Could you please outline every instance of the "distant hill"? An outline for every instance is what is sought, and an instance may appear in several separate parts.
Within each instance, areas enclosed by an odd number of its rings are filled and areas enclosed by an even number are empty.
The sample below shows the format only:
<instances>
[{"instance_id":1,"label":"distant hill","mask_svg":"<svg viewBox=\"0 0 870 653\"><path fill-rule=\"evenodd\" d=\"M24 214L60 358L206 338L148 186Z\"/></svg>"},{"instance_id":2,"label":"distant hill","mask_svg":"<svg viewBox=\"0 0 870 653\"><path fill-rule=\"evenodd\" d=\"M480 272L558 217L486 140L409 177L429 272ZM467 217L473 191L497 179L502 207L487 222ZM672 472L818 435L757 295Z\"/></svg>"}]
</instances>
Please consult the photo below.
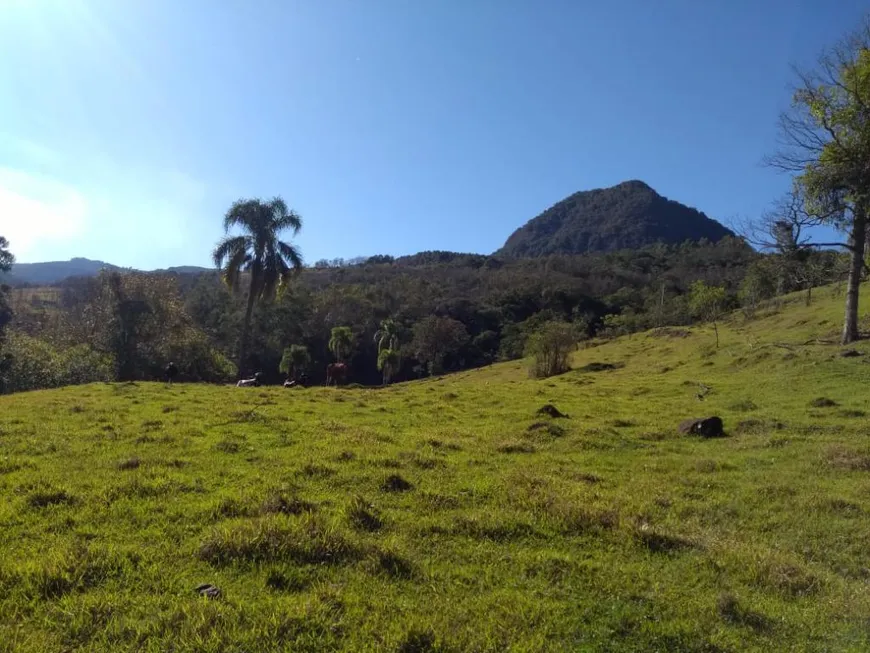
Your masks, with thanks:
<instances>
[{"instance_id":1,"label":"distant hill","mask_svg":"<svg viewBox=\"0 0 870 653\"><path fill-rule=\"evenodd\" d=\"M14 264L10 273L5 277L5 281L13 285L18 284L51 284L70 277L81 276L95 276L103 269L121 269L116 266L100 261L92 260L85 258L74 258L68 261L62 261L31 263L18 263Z\"/></svg>"},{"instance_id":2,"label":"distant hill","mask_svg":"<svg viewBox=\"0 0 870 653\"><path fill-rule=\"evenodd\" d=\"M673 244L704 239L715 242L734 233L702 212L661 196L643 181L631 180L609 188L578 192L554 205L513 233L496 255L506 257L532 257L556 254L578 254L639 248L658 242Z\"/></svg>"},{"instance_id":3,"label":"distant hill","mask_svg":"<svg viewBox=\"0 0 870 653\"><path fill-rule=\"evenodd\" d=\"M0 281L13 285L31 284L36 285L48 285L57 283L71 277L84 277L97 276L102 269L115 270L123 269L107 262L83 258L74 258L68 261L41 262L35 263L15 263L10 273L0 276ZM213 271L212 269L195 266L179 266L153 271L159 273L196 274Z\"/></svg>"}]
</instances>

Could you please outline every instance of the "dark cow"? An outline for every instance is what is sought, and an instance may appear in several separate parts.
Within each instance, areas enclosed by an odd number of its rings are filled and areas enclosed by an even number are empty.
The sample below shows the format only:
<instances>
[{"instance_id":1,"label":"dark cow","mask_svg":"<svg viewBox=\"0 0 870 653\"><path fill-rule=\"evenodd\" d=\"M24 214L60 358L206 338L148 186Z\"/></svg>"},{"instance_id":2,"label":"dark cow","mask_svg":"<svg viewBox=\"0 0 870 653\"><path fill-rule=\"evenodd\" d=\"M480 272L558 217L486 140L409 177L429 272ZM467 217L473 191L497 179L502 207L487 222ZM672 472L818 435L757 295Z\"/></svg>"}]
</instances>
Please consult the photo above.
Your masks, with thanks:
<instances>
[{"instance_id":1,"label":"dark cow","mask_svg":"<svg viewBox=\"0 0 870 653\"><path fill-rule=\"evenodd\" d=\"M327 366L326 385L328 386L333 384L338 385L344 383L347 372L347 365L344 363L334 363Z\"/></svg>"},{"instance_id":2,"label":"dark cow","mask_svg":"<svg viewBox=\"0 0 870 653\"><path fill-rule=\"evenodd\" d=\"M174 362L170 362L165 369L165 377L167 382L171 385L173 381L178 375L178 369Z\"/></svg>"}]
</instances>

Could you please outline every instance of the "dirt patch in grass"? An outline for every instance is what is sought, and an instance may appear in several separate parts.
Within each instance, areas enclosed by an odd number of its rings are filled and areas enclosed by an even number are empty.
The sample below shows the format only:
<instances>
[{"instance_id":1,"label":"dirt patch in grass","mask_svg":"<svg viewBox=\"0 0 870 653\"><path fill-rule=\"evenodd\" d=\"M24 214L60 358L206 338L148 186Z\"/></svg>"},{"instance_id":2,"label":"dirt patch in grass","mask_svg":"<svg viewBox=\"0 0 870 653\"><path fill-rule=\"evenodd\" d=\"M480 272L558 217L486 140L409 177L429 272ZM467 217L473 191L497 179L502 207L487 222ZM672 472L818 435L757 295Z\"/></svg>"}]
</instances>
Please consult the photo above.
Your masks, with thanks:
<instances>
[{"instance_id":1,"label":"dirt patch in grass","mask_svg":"<svg viewBox=\"0 0 870 653\"><path fill-rule=\"evenodd\" d=\"M814 408L822 408L835 407L839 405L836 401L825 397L819 397L812 400L809 405Z\"/></svg>"}]
</instances>

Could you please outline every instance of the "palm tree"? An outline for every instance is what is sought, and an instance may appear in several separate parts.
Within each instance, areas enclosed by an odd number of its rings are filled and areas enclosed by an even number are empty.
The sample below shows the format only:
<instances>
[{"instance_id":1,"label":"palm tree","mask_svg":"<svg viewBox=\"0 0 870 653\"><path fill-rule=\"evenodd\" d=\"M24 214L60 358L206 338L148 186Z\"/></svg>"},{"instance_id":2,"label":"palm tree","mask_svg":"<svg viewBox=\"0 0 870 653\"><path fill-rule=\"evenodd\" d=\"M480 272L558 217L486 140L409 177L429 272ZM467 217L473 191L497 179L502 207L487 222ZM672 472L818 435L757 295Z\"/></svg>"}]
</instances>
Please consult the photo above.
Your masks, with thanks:
<instances>
[{"instance_id":1,"label":"palm tree","mask_svg":"<svg viewBox=\"0 0 870 653\"><path fill-rule=\"evenodd\" d=\"M353 347L353 335L351 327L341 326L332 328L331 335L328 345L330 351L338 362L344 362L346 357L349 355Z\"/></svg>"},{"instance_id":2,"label":"palm tree","mask_svg":"<svg viewBox=\"0 0 870 653\"><path fill-rule=\"evenodd\" d=\"M301 255L296 245L278 239L281 231L290 230L293 236L297 235L302 226L302 218L289 208L279 196L269 201L254 199L236 201L230 208L224 218L225 237L218 243L213 253L213 259L216 267L221 268L224 282L234 290L238 290L243 272L249 274L248 293L239 350L239 374L242 375L247 350L252 312L256 301L272 299L278 290L285 286L291 276L303 267ZM234 227L240 227L242 234L232 235L229 231Z\"/></svg>"},{"instance_id":3,"label":"palm tree","mask_svg":"<svg viewBox=\"0 0 870 653\"><path fill-rule=\"evenodd\" d=\"M282 359L279 366L279 371L290 376L292 371L292 378L297 381L299 376L310 363L310 355L308 349L303 345L292 345L284 350Z\"/></svg>"},{"instance_id":4,"label":"palm tree","mask_svg":"<svg viewBox=\"0 0 870 653\"><path fill-rule=\"evenodd\" d=\"M377 345L378 353L384 348L394 350L398 350L399 342L399 324L394 320L389 318L382 321L378 330L374 336L374 340Z\"/></svg>"},{"instance_id":5,"label":"palm tree","mask_svg":"<svg viewBox=\"0 0 870 653\"><path fill-rule=\"evenodd\" d=\"M401 363L399 352L394 349L387 348L380 350L378 357L378 369L383 372L383 385L389 384L392 379L399 370Z\"/></svg>"}]
</instances>

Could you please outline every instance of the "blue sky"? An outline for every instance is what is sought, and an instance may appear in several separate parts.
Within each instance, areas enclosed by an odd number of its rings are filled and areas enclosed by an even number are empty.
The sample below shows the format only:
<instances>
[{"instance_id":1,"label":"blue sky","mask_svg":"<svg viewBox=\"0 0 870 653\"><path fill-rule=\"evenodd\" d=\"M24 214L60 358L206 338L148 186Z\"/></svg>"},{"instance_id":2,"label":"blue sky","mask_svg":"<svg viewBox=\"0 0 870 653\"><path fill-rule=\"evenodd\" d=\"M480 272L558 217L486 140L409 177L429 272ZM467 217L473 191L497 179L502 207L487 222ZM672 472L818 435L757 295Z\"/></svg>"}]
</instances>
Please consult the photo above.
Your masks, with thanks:
<instances>
[{"instance_id":1,"label":"blue sky","mask_svg":"<svg viewBox=\"0 0 870 653\"><path fill-rule=\"evenodd\" d=\"M516 228L571 192L641 178L666 196L697 207L723 222L761 213L789 184L759 162L775 145L777 113L789 104L790 63L805 64L860 21L867 4L856 0L614 0L610 2L567 0L0 0L0 205L0 227L21 262L86 257L142 268L207 263L226 208L235 198L282 195L306 222L298 241L307 260L438 249L491 253Z\"/></svg>"}]
</instances>

